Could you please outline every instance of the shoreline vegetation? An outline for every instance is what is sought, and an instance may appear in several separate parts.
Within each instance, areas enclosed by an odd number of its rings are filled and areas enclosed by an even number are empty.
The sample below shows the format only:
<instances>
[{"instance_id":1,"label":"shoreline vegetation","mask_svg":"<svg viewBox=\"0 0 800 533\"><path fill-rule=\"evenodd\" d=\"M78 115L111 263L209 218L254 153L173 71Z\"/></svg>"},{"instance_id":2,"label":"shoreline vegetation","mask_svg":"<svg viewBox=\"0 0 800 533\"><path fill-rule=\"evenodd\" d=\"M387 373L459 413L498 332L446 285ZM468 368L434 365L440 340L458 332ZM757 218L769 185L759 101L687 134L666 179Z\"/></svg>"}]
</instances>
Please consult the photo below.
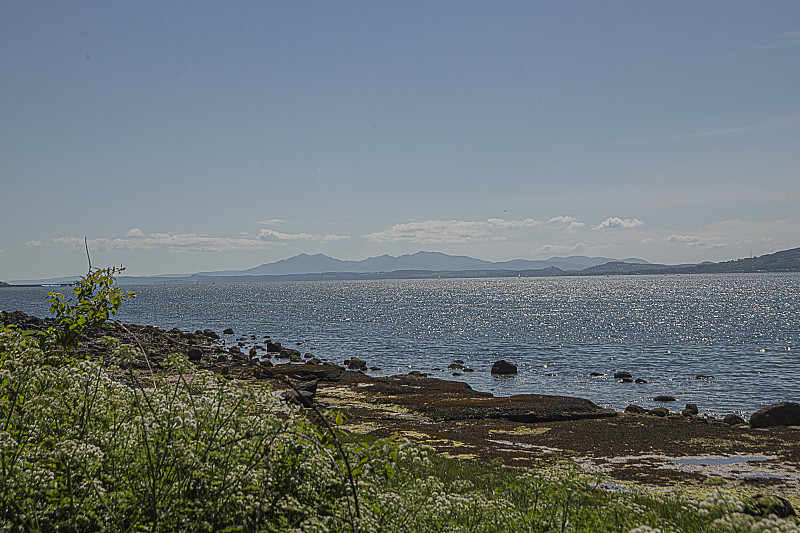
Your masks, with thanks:
<instances>
[{"instance_id":1,"label":"shoreline vegetation","mask_svg":"<svg viewBox=\"0 0 800 533\"><path fill-rule=\"evenodd\" d=\"M119 276L119 282L127 284L242 283L267 282L388 280L485 278L506 277L556 277L632 275L722 274L727 273L775 273L800 272L800 247L761 256L714 263L709 262L692 265L669 265L635 262L613 261L579 270L564 270L554 266L538 269L500 269L434 270L403 269L384 272L330 272L265 275L248 275L244 274L218 275L200 273L188 275L135 277L131 276ZM61 282L14 285L0 282L0 287L24 287L58 285L70 285Z\"/></svg>"},{"instance_id":2,"label":"shoreline vegetation","mask_svg":"<svg viewBox=\"0 0 800 533\"><path fill-rule=\"evenodd\" d=\"M799 404L782 405L762 424L754 414L750 422L713 420L687 408L680 414L662 410L614 412L579 398L531 395L496 398L458 382L430 378L418 372L388 377L368 377L363 359L351 358L343 366L255 336L239 336L236 345L225 346L223 337L210 329L188 332L110 322L121 305L134 295L115 286L118 269L90 270L68 297L52 292L48 300L55 318L41 319L18 312L0 312L0 528L4 531L211 531L596 532L649 533L719 531L800 531L794 508L800 494L800 432L795 419ZM230 328L221 335L236 337Z\"/></svg>"}]
</instances>

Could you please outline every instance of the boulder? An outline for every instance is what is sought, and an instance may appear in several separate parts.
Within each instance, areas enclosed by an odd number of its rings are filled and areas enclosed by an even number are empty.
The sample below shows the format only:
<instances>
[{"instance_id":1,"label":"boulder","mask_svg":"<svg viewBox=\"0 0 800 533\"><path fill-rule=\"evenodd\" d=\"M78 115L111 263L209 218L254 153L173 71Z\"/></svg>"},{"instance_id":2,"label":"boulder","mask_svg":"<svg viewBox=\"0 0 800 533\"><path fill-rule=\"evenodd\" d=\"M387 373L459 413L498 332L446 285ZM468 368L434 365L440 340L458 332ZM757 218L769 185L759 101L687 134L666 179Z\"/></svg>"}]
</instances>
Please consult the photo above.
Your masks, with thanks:
<instances>
[{"instance_id":1,"label":"boulder","mask_svg":"<svg viewBox=\"0 0 800 533\"><path fill-rule=\"evenodd\" d=\"M192 348L188 350L187 354L189 361L195 361L193 362L199 361L201 360L203 353L200 349L196 348Z\"/></svg>"},{"instance_id":2,"label":"boulder","mask_svg":"<svg viewBox=\"0 0 800 533\"><path fill-rule=\"evenodd\" d=\"M622 383L632 383L635 381L631 378L629 377L626 377L619 379L619 382Z\"/></svg>"},{"instance_id":3,"label":"boulder","mask_svg":"<svg viewBox=\"0 0 800 533\"><path fill-rule=\"evenodd\" d=\"M600 372L591 372L590 375L592 377L600 377L605 376L605 374Z\"/></svg>"},{"instance_id":4,"label":"boulder","mask_svg":"<svg viewBox=\"0 0 800 533\"><path fill-rule=\"evenodd\" d=\"M643 414L647 413L647 410L640 406L639 406L633 404L629 405L625 408L625 412L636 414Z\"/></svg>"},{"instance_id":5,"label":"boulder","mask_svg":"<svg viewBox=\"0 0 800 533\"><path fill-rule=\"evenodd\" d=\"M789 501L781 496L758 493L745 502L744 513L754 516L763 517L773 514L781 518L786 518L792 516L796 516L796 513Z\"/></svg>"},{"instance_id":6,"label":"boulder","mask_svg":"<svg viewBox=\"0 0 800 533\"><path fill-rule=\"evenodd\" d=\"M629 372L625 371L619 371L614 374L614 379L632 378L632 376Z\"/></svg>"},{"instance_id":7,"label":"boulder","mask_svg":"<svg viewBox=\"0 0 800 533\"><path fill-rule=\"evenodd\" d=\"M682 412L682 415L687 417L699 415L699 410L696 404L691 403L687 403L685 408Z\"/></svg>"},{"instance_id":8,"label":"boulder","mask_svg":"<svg viewBox=\"0 0 800 533\"><path fill-rule=\"evenodd\" d=\"M660 402L671 402L676 401L676 398L672 396L666 395L660 395L653 398L653 401Z\"/></svg>"},{"instance_id":9,"label":"boulder","mask_svg":"<svg viewBox=\"0 0 800 533\"><path fill-rule=\"evenodd\" d=\"M281 351L283 347L282 347L280 343L274 343L270 341L269 340L266 344L267 353L268 352L273 353Z\"/></svg>"},{"instance_id":10,"label":"boulder","mask_svg":"<svg viewBox=\"0 0 800 533\"><path fill-rule=\"evenodd\" d=\"M778 426L800 426L800 404L789 402L781 402L762 409L753 414L750 419L750 425L754 428L760 428Z\"/></svg>"},{"instance_id":11,"label":"boulder","mask_svg":"<svg viewBox=\"0 0 800 533\"><path fill-rule=\"evenodd\" d=\"M367 371L367 366L366 361L354 357L344 362L346 366L349 370L358 370Z\"/></svg>"},{"instance_id":12,"label":"boulder","mask_svg":"<svg viewBox=\"0 0 800 533\"><path fill-rule=\"evenodd\" d=\"M212 330L210 329L205 329L204 331L203 329L203 334L207 337L213 339L220 339L219 335Z\"/></svg>"},{"instance_id":13,"label":"boulder","mask_svg":"<svg viewBox=\"0 0 800 533\"><path fill-rule=\"evenodd\" d=\"M517 369L517 365L508 362L504 360L499 360L492 365L491 372L492 375L515 375L518 373Z\"/></svg>"},{"instance_id":14,"label":"boulder","mask_svg":"<svg viewBox=\"0 0 800 533\"><path fill-rule=\"evenodd\" d=\"M641 378L637 378L635 381L635 383L640 384L646 384L649 382L646 380Z\"/></svg>"},{"instance_id":15,"label":"boulder","mask_svg":"<svg viewBox=\"0 0 800 533\"><path fill-rule=\"evenodd\" d=\"M669 411L667 408L663 407L656 407L656 408L649 410L648 413L657 416L661 417L665 417L669 415Z\"/></svg>"},{"instance_id":16,"label":"boulder","mask_svg":"<svg viewBox=\"0 0 800 533\"><path fill-rule=\"evenodd\" d=\"M446 368L454 370L459 370L464 368L463 364L459 363L453 362Z\"/></svg>"},{"instance_id":17,"label":"boulder","mask_svg":"<svg viewBox=\"0 0 800 533\"><path fill-rule=\"evenodd\" d=\"M744 419L734 414L730 414L725 416L722 420L725 424L731 425L735 425L742 424L746 423Z\"/></svg>"},{"instance_id":18,"label":"boulder","mask_svg":"<svg viewBox=\"0 0 800 533\"><path fill-rule=\"evenodd\" d=\"M233 335L234 334L234 330L230 328L228 328L223 331L223 334L229 335Z\"/></svg>"}]
</instances>

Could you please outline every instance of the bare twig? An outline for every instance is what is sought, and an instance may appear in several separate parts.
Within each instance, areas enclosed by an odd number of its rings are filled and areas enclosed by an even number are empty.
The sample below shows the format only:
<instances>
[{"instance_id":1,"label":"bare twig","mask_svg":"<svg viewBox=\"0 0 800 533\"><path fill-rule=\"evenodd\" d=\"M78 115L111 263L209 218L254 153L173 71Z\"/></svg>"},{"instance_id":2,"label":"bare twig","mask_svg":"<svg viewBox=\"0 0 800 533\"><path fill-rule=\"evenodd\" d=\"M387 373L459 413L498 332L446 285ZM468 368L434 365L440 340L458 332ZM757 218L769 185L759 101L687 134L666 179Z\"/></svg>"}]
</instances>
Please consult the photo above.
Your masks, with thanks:
<instances>
[{"instance_id":1,"label":"bare twig","mask_svg":"<svg viewBox=\"0 0 800 533\"><path fill-rule=\"evenodd\" d=\"M91 260L88 247L88 241L86 236L85 235L84 240L88 263L88 272L91 273L92 271L92 267Z\"/></svg>"},{"instance_id":2,"label":"bare twig","mask_svg":"<svg viewBox=\"0 0 800 533\"><path fill-rule=\"evenodd\" d=\"M335 444L339 453L343 459L347 472L347 476L353 497L356 517L360 519L360 511L358 497L352 471L348 457L344 451L338 436L329 423L326 417L323 415L312 401L311 408L322 422L328 432L332 435ZM294 390L298 397L302 397L300 392L295 386L288 376L284 376L285 380L290 387Z\"/></svg>"}]
</instances>

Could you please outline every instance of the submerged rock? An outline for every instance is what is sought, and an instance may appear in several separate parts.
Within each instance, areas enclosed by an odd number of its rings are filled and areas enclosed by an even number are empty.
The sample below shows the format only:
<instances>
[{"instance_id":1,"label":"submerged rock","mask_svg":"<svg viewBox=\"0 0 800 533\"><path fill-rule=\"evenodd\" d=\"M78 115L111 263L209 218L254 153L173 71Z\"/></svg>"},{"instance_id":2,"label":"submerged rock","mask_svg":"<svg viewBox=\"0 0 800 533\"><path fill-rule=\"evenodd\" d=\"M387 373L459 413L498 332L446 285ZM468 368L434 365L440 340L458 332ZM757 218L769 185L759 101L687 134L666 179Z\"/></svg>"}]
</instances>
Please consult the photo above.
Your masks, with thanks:
<instances>
[{"instance_id":1,"label":"submerged rock","mask_svg":"<svg viewBox=\"0 0 800 533\"><path fill-rule=\"evenodd\" d=\"M675 397L667 395L659 395L654 398L653 401L662 402L670 402L677 401Z\"/></svg>"}]
</instances>

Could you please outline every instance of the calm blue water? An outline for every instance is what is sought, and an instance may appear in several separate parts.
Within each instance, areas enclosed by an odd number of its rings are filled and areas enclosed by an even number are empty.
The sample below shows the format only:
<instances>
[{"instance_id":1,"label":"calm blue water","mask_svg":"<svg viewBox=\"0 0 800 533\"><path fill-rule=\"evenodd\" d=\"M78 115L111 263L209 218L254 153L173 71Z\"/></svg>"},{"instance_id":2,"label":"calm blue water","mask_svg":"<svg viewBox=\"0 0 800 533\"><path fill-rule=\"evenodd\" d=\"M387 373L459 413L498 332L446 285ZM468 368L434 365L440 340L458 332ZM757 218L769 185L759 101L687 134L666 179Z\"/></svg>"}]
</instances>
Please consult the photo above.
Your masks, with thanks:
<instances>
[{"instance_id":1,"label":"calm blue water","mask_svg":"<svg viewBox=\"0 0 800 533\"><path fill-rule=\"evenodd\" d=\"M641 276L368 281L134 286L137 297L122 308L121 321L187 330L233 328L237 335L268 335L288 346L301 342L300 349L336 363L352 356L363 358L382 375L422 370L444 378L464 380L475 388L503 395L522 393L558 394L584 397L604 406L622 409L631 402L653 408L652 397L665 393L679 399L668 407L681 410L686 402L696 403L702 413L725 414L733 412L747 414L778 400L800 401L800 273L691 276ZM0 308L47 316L47 307L43 302L48 288L16 288L0 290ZM501 358L520 365L517 377L501 378L490 376L491 363ZM475 372L454 378L446 368L455 359L463 359ZM611 376L622 369L646 380L648 384L620 384ZM713 380L697 380L695 375L711 375ZM605 377L589 377L590 372L605 372Z\"/></svg>"}]
</instances>

